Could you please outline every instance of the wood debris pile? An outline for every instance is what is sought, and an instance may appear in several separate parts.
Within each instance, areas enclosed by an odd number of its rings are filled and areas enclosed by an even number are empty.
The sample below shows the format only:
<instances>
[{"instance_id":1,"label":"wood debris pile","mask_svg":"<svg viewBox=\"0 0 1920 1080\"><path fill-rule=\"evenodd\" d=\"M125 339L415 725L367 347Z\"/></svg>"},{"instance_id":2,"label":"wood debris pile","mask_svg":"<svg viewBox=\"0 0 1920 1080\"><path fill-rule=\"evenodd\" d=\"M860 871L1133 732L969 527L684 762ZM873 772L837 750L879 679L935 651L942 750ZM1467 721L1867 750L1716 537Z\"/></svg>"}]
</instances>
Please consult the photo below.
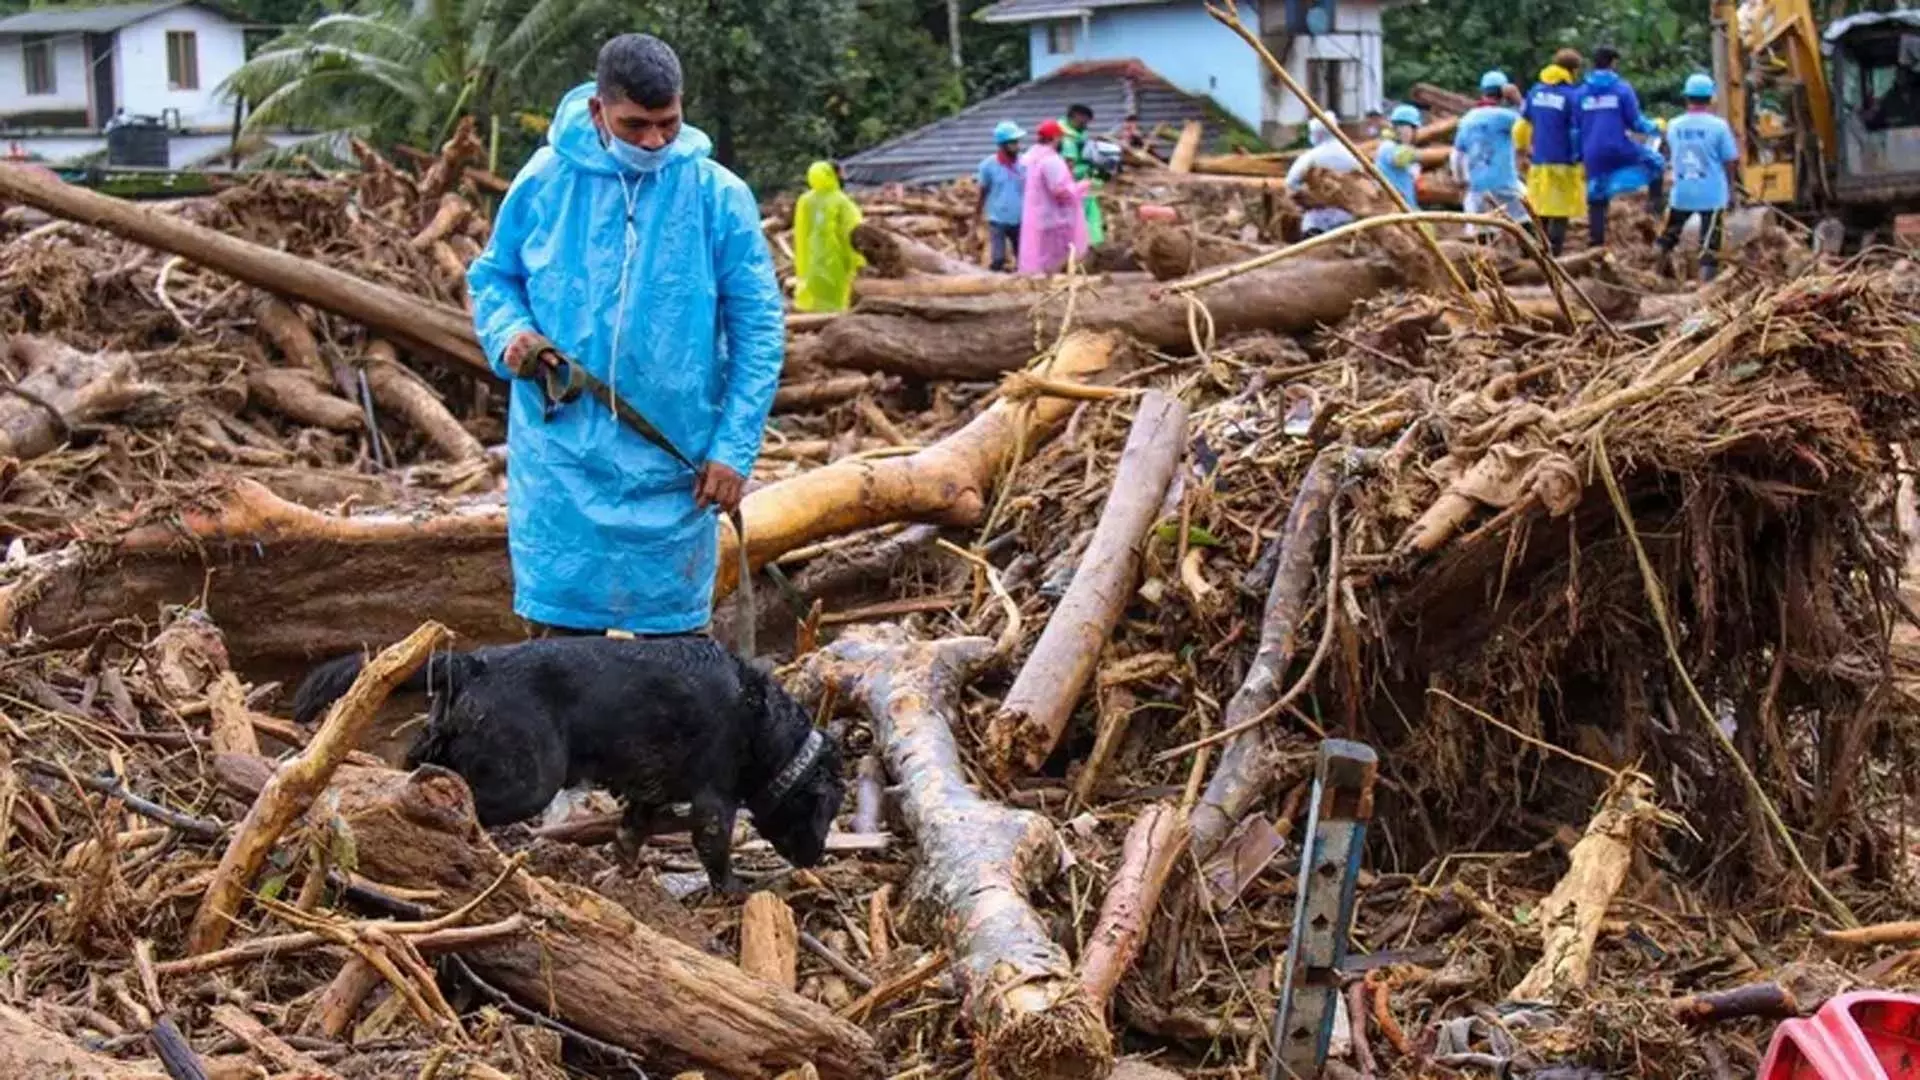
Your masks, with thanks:
<instances>
[{"instance_id":1,"label":"wood debris pile","mask_svg":"<svg viewBox=\"0 0 1920 1080\"><path fill-rule=\"evenodd\" d=\"M859 773L823 866L794 872L743 831L739 862L765 889L744 903L704 895L686 836L616 859L605 809L483 833L458 777L394 768L418 703L383 699L432 648L516 639L504 540L500 398L461 339L379 322L376 285L458 312L461 267L485 236L485 205L460 140L410 173L369 152L353 177L267 178L160 212L354 274L368 290L237 283L270 259L150 253L117 222L32 224L8 241L0 316L19 399L0 403L8 447L0 670L0 1073L159 1077L192 1053L210 1076L1044 1077L1264 1076L1318 739L1361 739L1381 761L1330 1076L1737 1075L1754 1070L1773 1023L1853 986L1898 985L1915 959L1913 925L1887 927L1915 898L1902 767L1912 733L1910 644L1891 646L1920 511L1904 468L1920 426L1915 264L1885 253L1818 264L1770 229L1711 288L1674 293L1633 259L1580 254L1550 273L1509 241L1471 246L1442 224L1438 259L1403 225L1281 259L1285 208L1262 186L1189 184L1116 195L1118 237L1085 271L1036 282L980 272L965 190L870 195L856 310L793 320L789 367L744 512L760 625L788 684L843 735ZM365 648L381 655L317 729L287 722L282 683L320 657ZM790 210L770 205L766 224L779 251ZM719 592L735 588L729 529Z\"/></svg>"}]
</instances>

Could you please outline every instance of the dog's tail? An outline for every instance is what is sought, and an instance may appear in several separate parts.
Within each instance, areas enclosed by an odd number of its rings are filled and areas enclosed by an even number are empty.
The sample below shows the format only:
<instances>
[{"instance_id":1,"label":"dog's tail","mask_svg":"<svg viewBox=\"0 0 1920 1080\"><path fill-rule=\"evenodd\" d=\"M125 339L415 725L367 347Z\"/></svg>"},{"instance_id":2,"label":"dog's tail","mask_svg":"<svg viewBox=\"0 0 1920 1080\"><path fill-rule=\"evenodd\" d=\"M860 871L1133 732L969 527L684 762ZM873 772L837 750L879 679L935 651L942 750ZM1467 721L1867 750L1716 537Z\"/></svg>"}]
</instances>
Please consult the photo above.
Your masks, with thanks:
<instances>
[{"instance_id":1,"label":"dog's tail","mask_svg":"<svg viewBox=\"0 0 1920 1080\"><path fill-rule=\"evenodd\" d=\"M347 693L365 666L366 660L364 654L356 653L335 658L320 665L311 671L297 690L293 703L294 720L301 725L310 725L320 719L331 706ZM399 691L416 692L438 691L450 693L481 667L481 661L469 654L436 653L410 677L395 688Z\"/></svg>"}]
</instances>

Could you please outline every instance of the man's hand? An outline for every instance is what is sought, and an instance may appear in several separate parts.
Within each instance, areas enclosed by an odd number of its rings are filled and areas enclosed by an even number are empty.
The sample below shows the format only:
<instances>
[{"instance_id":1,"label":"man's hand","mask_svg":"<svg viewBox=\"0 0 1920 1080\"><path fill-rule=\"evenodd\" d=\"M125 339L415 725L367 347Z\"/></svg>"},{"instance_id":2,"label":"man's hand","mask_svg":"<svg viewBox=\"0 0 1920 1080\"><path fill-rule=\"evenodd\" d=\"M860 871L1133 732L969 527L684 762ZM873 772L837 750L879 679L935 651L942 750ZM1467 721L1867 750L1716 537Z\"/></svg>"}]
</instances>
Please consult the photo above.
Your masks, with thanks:
<instances>
[{"instance_id":1,"label":"man's hand","mask_svg":"<svg viewBox=\"0 0 1920 1080\"><path fill-rule=\"evenodd\" d=\"M533 331L523 331L514 337L508 345L503 355L503 363L515 377L525 378L532 375L542 349L549 346L545 338Z\"/></svg>"},{"instance_id":2,"label":"man's hand","mask_svg":"<svg viewBox=\"0 0 1920 1080\"><path fill-rule=\"evenodd\" d=\"M717 461L709 460L701 466L696 480L695 491L696 505L703 508L709 505L717 505L723 512L731 513L738 508L744 493L745 481L743 477L728 466Z\"/></svg>"}]
</instances>

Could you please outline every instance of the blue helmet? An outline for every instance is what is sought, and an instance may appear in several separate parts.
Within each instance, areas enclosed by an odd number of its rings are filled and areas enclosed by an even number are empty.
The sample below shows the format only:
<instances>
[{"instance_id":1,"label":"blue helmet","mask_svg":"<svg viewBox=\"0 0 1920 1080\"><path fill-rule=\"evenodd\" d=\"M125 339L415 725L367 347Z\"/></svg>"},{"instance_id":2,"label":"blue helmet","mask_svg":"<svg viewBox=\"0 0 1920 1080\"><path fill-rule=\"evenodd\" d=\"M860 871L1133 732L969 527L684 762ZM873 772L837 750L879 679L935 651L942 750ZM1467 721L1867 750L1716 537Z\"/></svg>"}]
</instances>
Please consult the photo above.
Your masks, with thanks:
<instances>
[{"instance_id":1,"label":"blue helmet","mask_svg":"<svg viewBox=\"0 0 1920 1080\"><path fill-rule=\"evenodd\" d=\"M1683 94L1688 100L1710 100L1715 96L1716 88L1712 77L1705 73L1696 73L1691 75L1685 80Z\"/></svg>"},{"instance_id":2,"label":"blue helmet","mask_svg":"<svg viewBox=\"0 0 1920 1080\"><path fill-rule=\"evenodd\" d=\"M1026 133L1016 122L1009 120L1003 120L997 124L994 130L994 140L996 144L1015 142L1025 137Z\"/></svg>"},{"instance_id":3,"label":"blue helmet","mask_svg":"<svg viewBox=\"0 0 1920 1080\"><path fill-rule=\"evenodd\" d=\"M1503 90L1510 83L1507 77L1502 71L1492 70L1484 73L1479 82L1480 91L1485 94L1494 94Z\"/></svg>"},{"instance_id":4,"label":"blue helmet","mask_svg":"<svg viewBox=\"0 0 1920 1080\"><path fill-rule=\"evenodd\" d=\"M1421 113L1417 107L1411 104L1402 104L1395 107L1389 115L1389 122L1394 125L1403 125L1419 127L1422 121Z\"/></svg>"}]
</instances>

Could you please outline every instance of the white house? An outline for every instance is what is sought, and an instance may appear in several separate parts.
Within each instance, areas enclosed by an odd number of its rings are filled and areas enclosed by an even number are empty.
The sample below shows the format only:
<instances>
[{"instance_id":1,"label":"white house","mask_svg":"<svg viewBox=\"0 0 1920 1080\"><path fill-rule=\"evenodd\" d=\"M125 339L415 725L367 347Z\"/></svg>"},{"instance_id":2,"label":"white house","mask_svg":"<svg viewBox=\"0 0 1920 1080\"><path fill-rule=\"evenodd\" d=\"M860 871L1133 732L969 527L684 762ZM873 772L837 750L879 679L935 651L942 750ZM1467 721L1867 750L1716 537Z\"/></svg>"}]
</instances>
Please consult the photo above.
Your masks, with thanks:
<instances>
[{"instance_id":1,"label":"white house","mask_svg":"<svg viewBox=\"0 0 1920 1080\"><path fill-rule=\"evenodd\" d=\"M1211 97L1222 109L1270 140L1283 140L1309 119L1305 106L1265 69L1260 58L1232 32L1209 17L1201 0L1002 0L978 14L984 22L1028 24L1031 74L1035 79L1066 66L1095 61L1137 60L1184 92ZM1316 99L1350 121L1383 104L1382 14L1384 9L1407 0L1237 0L1240 17Z\"/></svg>"},{"instance_id":2,"label":"white house","mask_svg":"<svg viewBox=\"0 0 1920 1080\"><path fill-rule=\"evenodd\" d=\"M0 139L8 156L34 156L55 162L96 152L105 146L103 130L116 115L156 118L172 132L169 149L174 167L218 150L233 129L236 108L218 88L246 59L245 24L217 5L186 0L155 0L145 3L40 8L0 19Z\"/></svg>"}]
</instances>

